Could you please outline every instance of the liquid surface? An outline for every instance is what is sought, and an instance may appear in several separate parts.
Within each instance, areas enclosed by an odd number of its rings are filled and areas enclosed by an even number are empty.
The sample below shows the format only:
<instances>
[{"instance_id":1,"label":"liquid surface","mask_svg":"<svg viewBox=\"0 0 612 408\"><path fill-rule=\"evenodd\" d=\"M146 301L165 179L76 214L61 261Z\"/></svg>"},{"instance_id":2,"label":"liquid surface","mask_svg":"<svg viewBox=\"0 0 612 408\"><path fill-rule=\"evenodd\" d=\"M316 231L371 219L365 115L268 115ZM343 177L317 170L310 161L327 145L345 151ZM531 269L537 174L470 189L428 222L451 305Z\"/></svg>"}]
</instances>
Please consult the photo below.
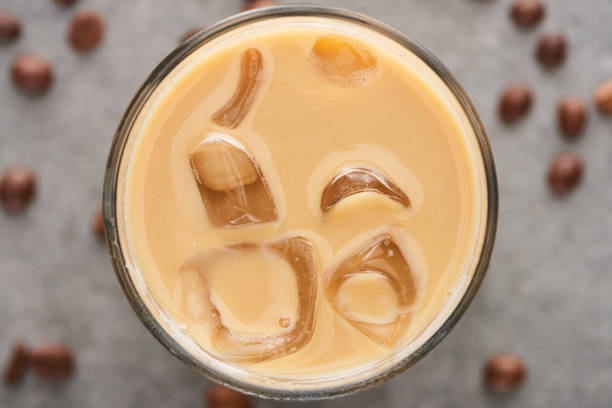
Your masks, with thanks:
<instances>
[{"instance_id":1,"label":"liquid surface","mask_svg":"<svg viewBox=\"0 0 612 408\"><path fill-rule=\"evenodd\" d=\"M250 371L288 378L315 378L361 367L391 356L423 332L440 311L470 263L477 235L479 197L472 154L465 134L449 105L431 85L431 73L420 71L376 43L325 28L253 32L195 58L158 97L139 133L129 166L125 196L127 230L131 248L150 291L165 311L210 355Z\"/></svg>"}]
</instances>

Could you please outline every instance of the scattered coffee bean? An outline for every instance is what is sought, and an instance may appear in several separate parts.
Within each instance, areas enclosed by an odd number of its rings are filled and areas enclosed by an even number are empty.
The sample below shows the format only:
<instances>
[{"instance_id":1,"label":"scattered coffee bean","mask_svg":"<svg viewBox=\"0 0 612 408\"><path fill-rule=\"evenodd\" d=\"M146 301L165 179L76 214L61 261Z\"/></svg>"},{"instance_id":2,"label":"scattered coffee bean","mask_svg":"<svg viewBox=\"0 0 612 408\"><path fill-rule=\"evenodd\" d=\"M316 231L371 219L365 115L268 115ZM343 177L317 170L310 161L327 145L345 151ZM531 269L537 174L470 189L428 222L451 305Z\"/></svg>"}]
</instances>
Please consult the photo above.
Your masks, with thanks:
<instances>
[{"instance_id":1,"label":"scattered coffee bean","mask_svg":"<svg viewBox=\"0 0 612 408\"><path fill-rule=\"evenodd\" d=\"M277 4L276 1L270 0L247 0L247 2L244 8L245 12L247 10L251 10L265 7L274 6Z\"/></svg>"},{"instance_id":2,"label":"scattered coffee bean","mask_svg":"<svg viewBox=\"0 0 612 408\"><path fill-rule=\"evenodd\" d=\"M612 79L609 79L598 86L595 91L594 96L594 101L599 111L604 114L608 115L612 115Z\"/></svg>"},{"instance_id":3,"label":"scattered coffee bean","mask_svg":"<svg viewBox=\"0 0 612 408\"><path fill-rule=\"evenodd\" d=\"M533 27L541 21L545 14L545 8L543 4L540 0L515 0L511 8L510 14L516 25L523 28L528 28Z\"/></svg>"},{"instance_id":4,"label":"scattered coffee bean","mask_svg":"<svg viewBox=\"0 0 612 408\"><path fill-rule=\"evenodd\" d=\"M526 377L527 371L525 363L518 356L507 353L497 354L492 356L486 361L483 372L484 381L487 387L493 391L503 393L515 390L523 383Z\"/></svg>"},{"instance_id":5,"label":"scattered coffee bean","mask_svg":"<svg viewBox=\"0 0 612 408\"><path fill-rule=\"evenodd\" d=\"M94 233L98 238L103 239L105 238L104 221L104 220L102 208L101 206L98 211L97 210L92 220L91 226Z\"/></svg>"},{"instance_id":6,"label":"scattered coffee bean","mask_svg":"<svg viewBox=\"0 0 612 408\"><path fill-rule=\"evenodd\" d=\"M580 98L574 97L567 97L562 99L558 106L558 124L563 134L571 138L576 138L581 135L586 125L588 119L588 115L586 105Z\"/></svg>"},{"instance_id":7,"label":"scattered coffee bean","mask_svg":"<svg viewBox=\"0 0 612 408\"><path fill-rule=\"evenodd\" d=\"M103 17L97 12L90 10L81 10L74 15L70 23L68 33L68 41L75 50L81 52L88 52L96 48L102 39L105 31L105 25Z\"/></svg>"},{"instance_id":8,"label":"scattered coffee bean","mask_svg":"<svg viewBox=\"0 0 612 408\"><path fill-rule=\"evenodd\" d=\"M71 6L76 3L77 0L54 0L56 4L61 5L59 6L67 7Z\"/></svg>"},{"instance_id":9,"label":"scattered coffee bean","mask_svg":"<svg viewBox=\"0 0 612 408\"><path fill-rule=\"evenodd\" d=\"M21 342L14 343L12 353L4 372L4 380L7 385L15 385L20 381L27 368L29 360L29 349L25 344Z\"/></svg>"},{"instance_id":10,"label":"scattered coffee bean","mask_svg":"<svg viewBox=\"0 0 612 408\"><path fill-rule=\"evenodd\" d=\"M185 42L186 41L193 36L203 29L205 27L193 27L184 33L184 34L181 38L181 42Z\"/></svg>"},{"instance_id":11,"label":"scattered coffee bean","mask_svg":"<svg viewBox=\"0 0 612 408\"><path fill-rule=\"evenodd\" d=\"M251 401L249 397L241 393L220 385L214 385L209 388L206 398L209 408L251 408Z\"/></svg>"},{"instance_id":12,"label":"scattered coffee bean","mask_svg":"<svg viewBox=\"0 0 612 408\"><path fill-rule=\"evenodd\" d=\"M31 353L31 365L33 370L39 377L50 380L62 380L71 376L74 371L74 358L70 349L63 345L59 344L48 344L35 349Z\"/></svg>"},{"instance_id":13,"label":"scattered coffee bean","mask_svg":"<svg viewBox=\"0 0 612 408\"><path fill-rule=\"evenodd\" d=\"M548 173L548 183L552 191L558 194L564 194L573 190L580 182L583 176L584 168L582 160L576 155L572 153L561 153L554 158L550 165Z\"/></svg>"},{"instance_id":14,"label":"scattered coffee bean","mask_svg":"<svg viewBox=\"0 0 612 408\"><path fill-rule=\"evenodd\" d=\"M7 43L13 41L19 37L21 32L21 25L20 21L16 16L9 12L0 10L0 43Z\"/></svg>"},{"instance_id":15,"label":"scattered coffee bean","mask_svg":"<svg viewBox=\"0 0 612 408\"><path fill-rule=\"evenodd\" d=\"M565 59L567 52L567 42L565 36L560 33L549 33L541 36L538 42L536 53L538 59L543 66L547 68L553 68L559 66Z\"/></svg>"},{"instance_id":16,"label":"scattered coffee bean","mask_svg":"<svg viewBox=\"0 0 612 408\"><path fill-rule=\"evenodd\" d=\"M520 84L516 84L508 87L502 92L498 107L498 112L501 119L508 124L515 123L524 117L530 110L533 100L533 95L531 91L527 86Z\"/></svg>"},{"instance_id":17,"label":"scattered coffee bean","mask_svg":"<svg viewBox=\"0 0 612 408\"><path fill-rule=\"evenodd\" d=\"M12 212L20 212L26 209L31 202L35 195L36 189L36 178L34 173L26 167L20 165L16 165L6 169L3 173L0 179L0 201L6 210Z\"/></svg>"},{"instance_id":18,"label":"scattered coffee bean","mask_svg":"<svg viewBox=\"0 0 612 408\"><path fill-rule=\"evenodd\" d=\"M15 59L11 66L11 74L13 82L17 87L26 92L32 94L41 94L48 90L53 81L53 70L49 61L39 56L32 54L22 54Z\"/></svg>"}]
</instances>

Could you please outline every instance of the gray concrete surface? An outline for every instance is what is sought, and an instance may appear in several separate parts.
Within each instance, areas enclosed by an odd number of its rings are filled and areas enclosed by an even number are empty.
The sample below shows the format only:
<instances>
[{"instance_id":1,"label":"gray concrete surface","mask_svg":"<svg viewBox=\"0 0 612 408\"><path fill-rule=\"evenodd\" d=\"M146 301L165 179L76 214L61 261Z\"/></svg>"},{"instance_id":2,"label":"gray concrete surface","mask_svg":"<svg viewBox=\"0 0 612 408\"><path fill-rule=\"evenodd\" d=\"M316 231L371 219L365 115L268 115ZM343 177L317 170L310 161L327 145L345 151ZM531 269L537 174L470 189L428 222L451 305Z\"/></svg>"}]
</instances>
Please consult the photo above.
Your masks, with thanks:
<instances>
[{"instance_id":1,"label":"gray concrete surface","mask_svg":"<svg viewBox=\"0 0 612 408\"><path fill-rule=\"evenodd\" d=\"M612 75L612 3L608 0L549 0L548 17L534 32L519 32L508 19L509 0L328 0L321 3L346 7L378 17L419 40L446 64L471 95L489 133L498 166L501 198L499 232L493 262L483 287L467 314L443 343L415 367L378 388L345 399L305 404L309 407L610 407L612 401L612 120L600 117L590 105L591 119L584 139L570 145L559 137L553 117L557 99L569 92L589 99L596 83ZM40 190L35 204L23 216L0 215L0 363L6 360L10 344L20 337L34 344L55 339L73 345L78 355L78 374L65 384L47 384L30 375L16 390L0 386L0 407L200 407L207 383L166 352L136 319L119 289L104 248L90 233L90 219L100 201L104 162L116 126L132 94L152 68L173 48L187 27L209 24L240 10L242 0L81 0L76 7L64 11L49 0L1 0L0 7L14 11L24 20L24 35L16 44L0 47L0 168L19 161L30 165L39 173ZM504 349L524 356L530 369L528 382L520 392L506 397L491 396L481 388L480 367L487 354ZM33 99L15 91L6 73L13 58L22 51L35 51L54 61L57 81L49 94ZM107 17L108 32L101 47L87 57L75 54L65 43L66 24L74 10L85 6L97 9ZM550 196L543 179L549 159L560 150L576 150L586 159L586 177L580 189L564 200ZM501 126L495 114L498 93L506 83L518 80L529 82L536 90L536 103L528 119L513 128ZM553 73L541 71L532 56L538 32L561 28L570 38L568 63ZM258 400L257 407L278 407L292 404Z\"/></svg>"}]
</instances>

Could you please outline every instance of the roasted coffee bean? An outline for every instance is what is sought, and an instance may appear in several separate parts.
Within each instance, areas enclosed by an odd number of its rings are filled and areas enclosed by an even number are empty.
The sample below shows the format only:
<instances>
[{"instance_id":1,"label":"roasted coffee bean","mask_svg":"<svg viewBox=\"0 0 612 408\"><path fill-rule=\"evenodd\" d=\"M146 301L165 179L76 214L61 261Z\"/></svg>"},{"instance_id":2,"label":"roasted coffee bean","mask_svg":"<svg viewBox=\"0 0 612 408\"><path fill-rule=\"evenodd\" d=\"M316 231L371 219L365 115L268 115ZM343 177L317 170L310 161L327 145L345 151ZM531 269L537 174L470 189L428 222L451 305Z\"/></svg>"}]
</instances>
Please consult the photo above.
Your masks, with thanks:
<instances>
[{"instance_id":1,"label":"roasted coffee bean","mask_svg":"<svg viewBox=\"0 0 612 408\"><path fill-rule=\"evenodd\" d=\"M17 87L25 92L32 94L41 94L48 90L53 81L53 69L49 61L39 56L32 54L22 54L15 59L11 66L11 76L14 83Z\"/></svg>"},{"instance_id":2,"label":"roasted coffee bean","mask_svg":"<svg viewBox=\"0 0 612 408\"><path fill-rule=\"evenodd\" d=\"M584 130L588 119L588 115L586 105L580 98L574 97L567 97L562 99L558 106L558 125L565 136L572 138L576 138L580 136Z\"/></svg>"},{"instance_id":3,"label":"roasted coffee bean","mask_svg":"<svg viewBox=\"0 0 612 408\"><path fill-rule=\"evenodd\" d=\"M203 29L205 27L193 27L185 32L183 36L181 38L181 42L185 42L186 41Z\"/></svg>"},{"instance_id":4,"label":"roasted coffee bean","mask_svg":"<svg viewBox=\"0 0 612 408\"><path fill-rule=\"evenodd\" d=\"M483 373L483 379L486 386L493 391L503 393L515 390L523 383L526 377L527 371L526 365L518 356L507 353L492 355L485 363Z\"/></svg>"},{"instance_id":5,"label":"roasted coffee bean","mask_svg":"<svg viewBox=\"0 0 612 408\"><path fill-rule=\"evenodd\" d=\"M553 68L559 66L565 59L567 52L567 42L565 36L560 33L549 33L541 36L538 42L536 53L538 59L543 66L547 68Z\"/></svg>"},{"instance_id":6,"label":"roasted coffee bean","mask_svg":"<svg viewBox=\"0 0 612 408\"><path fill-rule=\"evenodd\" d=\"M517 26L524 28L528 28L533 27L541 21L545 14L545 8L543 4L540 0L515 0L510 10L510 15Z\"/></svg>"},{"instance_id":7,"label":"roasted coffee bean","mask_svg":"<svg viewBox=\"0 0 612 408\"><path fill-rule=\"evenodd\" d=\"M92 220L91 226L94 233L99 239L105 239L104 220L102 208L101 206L96 212Z\"/></svg>"},{"instance_id":8,"label":"roasted coffee bean","mask_svg":"<svg viewBox=\"0 0 612 408\"><path fill-rule=\"evenodd\" d=\"M56 4L61 5L59 6L67 7L71 6L77 2L77 0L54 0Z\"/></svg>"},{"instance_id":9,"label":"roasted coffee bean","mask_svg":"<svg viewBox=\"0 0 612 408\"><path fill-rule=\"evenodd\" d=\"M266 7L273 6L277 4L276 1L270 0L247 0L244 10L249 10Z\"/></svg>"},{"instance_id":10,"label":"roasted coffee bean","mask_svg":"<svg viewBox=\"0 0 612 408\"><path fill-rule=\"evenodd\" d=\"M7 385L16 385L22 378L28 365L29 359L29 349L23 342L18 342L14 344L11 356L4 371L4 380Z\"/></svg>"},{"instance_id":11,"label":"roasted coffee bean","mask_svg":"<svg viewBox=\"0 0 612 408\"><path fill-rule=\"evenodd\" d=\"M20 21L16 16L9 12L0 10L0 43L7 43L16 40L20 36L21 30L21 25Z\"/></svg>"},{"instance_id":12,"label":"roasted coffee bean","mask_svg":"<svg viewBox=\"0 0 612 408\"><path fill-rule=\"evenodd\" d=\"M527 86L520 84L508 86L502 93L498 107L498 112L501 119L508 124L515 123L524 117L530 110L533 100L533 96L531 91Z\"/></svg>"},{"instance_id":13,"label":"roasted coffee bean","mask_svg":"<svg viewBox=\"0 0 612 408\"><path fill-rule=\"evenodd\" d=\"M612 79L609 79L598 86L595 91L594 96L594 100L595 104L600 112L606 115L612 115Z\"/></svg>"},{"instance_id":14,"label":"roasted coffee bean","mask_svg":"<svg viewBox=\"0 0 612 408\"><path fill-rule=\"evenodd\" d=\"M4 171L0 179L0 201L6 210L12 212L20 212L26 209L31 202L35 195L36 189L36 178L34 173L29 169L24 166L16 165L8 168Z\"/></svg>"},{"instance_id":15,"label":"roasted coffee bean","mask_svg":"<svg viewBox=\"0 0 612 408\"><path fill-rule=\"evenodd\" d=\"M560 194L564 194L574 190L581 180L584 172L584 166L582 160L576 155L572 153L561 153L554 158L550 165L547 178L549 186L553 192Z\"/></svg>"},{"instance_id":16,"label":"roasted coffee bean","mask_svg":"<svg viewBox=\"0 0 612 408\"><path fill-rule=\"evenodd\" d=\"M73 354L71 350L65 346L60 344L48 344L32 350L30 358L32 369L39 377L50 380L61 380L69 378L73 374L75 366Z\"/></svg>"},{"instance_id":17,"label":"roasted coffee bean","mask_svg":"<svg viewBox=\"0 0 612 408\"><path fill-rule=\"evenodd\" d=\"M81 10L74 15L70 23L68 33L68 40L70 44L76 51L83 52L88 52L96 48L102 39L105 31L105 25L103 17L97 12L90 10Z\"/></svg>"},{"instance_id":18,"label":"roasted coffee bean","mask_svg":"<svg viewBox=\"0 0 612 408\"><path fill-rule=\"evenodd\" d=\"M220 385L212 385L207 393L206 398L209 408L250 408L252 404L250 398L241 393Z\"/></svg>"}]
</instances>

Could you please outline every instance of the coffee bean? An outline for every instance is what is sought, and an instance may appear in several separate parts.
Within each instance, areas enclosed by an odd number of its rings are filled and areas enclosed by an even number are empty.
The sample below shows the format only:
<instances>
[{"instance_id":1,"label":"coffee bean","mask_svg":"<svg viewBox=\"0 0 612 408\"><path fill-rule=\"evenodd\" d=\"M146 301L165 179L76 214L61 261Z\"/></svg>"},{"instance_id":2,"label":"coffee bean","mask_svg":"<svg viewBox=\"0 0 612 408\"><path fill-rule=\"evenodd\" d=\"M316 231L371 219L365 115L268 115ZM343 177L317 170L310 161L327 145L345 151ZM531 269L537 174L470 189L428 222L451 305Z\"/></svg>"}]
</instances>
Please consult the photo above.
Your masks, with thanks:
<instances>
[{"instance_id":1,"label":"coffee bean","mask_svg":"<svg viewBox=\"0 0 612 408\"><path fill-rule=\"evenodd\" d=\"M36 189L36 178L34 173L26 167L20 165L16 165L6 169L3 173L0 179L0 201L6 210L12 212L20 212L26 209L31 202L35 195Z\"/></svg>"},{"instance_id":2,"label":"coffee bean","mask_svg":"<svg viewBox=\"0 0 612 408\"><path fill-rule=\"evenodd\" d=\"M9 12L0 10L0 43L7 43L16 40L20 36L21 30L21 25L20 21L16 16Z\"/></svg>"},{"instance_id":3,"label":"coffee bean","mask_svg":"<svg viewBox=\"0 0 612 408\"><path fill-rule=\"evenodd\" d=\"M574 97L567 97L562 99L558 106L558 124L563 134L571 138L576 138L581 135L586 125L588 119L588 115L585 103L580 98Z\"/></svg>"},{"instance_id":4,"label":"coffee bean","mask_svg":"<svg viewBox=\"0 0 612 408\"><path fill-rule=\"evenodd\" d=\"M247 10L251 10L265 7L274 6L277 4L276 1L270 0L247 0L247 2L244 8L245 12Z\"/></svg>"},{"instance_id":5,"label":"coffee bean","mask_svg":"<svg viewBox=\"0 0 612 408\"><path fill-rule=\"evenodd\" d=\"M524 381L526 377L527 371L525 363L518 356L507 353L492 355L486 362L483 371L484 382L489 389L496 392L504 393L516 390Z\"/></svg>"},{"instance_id":6,"label":"coffee bean","mask_svg":"<svg viewBox=\"0 0 612 408\"><path fill-rule=\"evenodd\" d=\"M204 28L204 27L199 26L201 27L194 27L186 31L181 38L181 42L185 42Z\"/></svg>"},{"instance_id":7,"label":"coffee bean","mask_svg":"<svg viewBox=\"0 0 612 408\"><path fill-rule=\"evenodd\" d=\"M516 25L522 28L528 28L533 27L541 21L545 14L545 8L543 4L540 0L515 0L510 10L510 14Z\"/></svg>"},{"instance_id":8,"label":"coffee bean","mask_svg":"<svg viewBox=\"0 0 612 408\"><path fill-rule=\"evenodd\" d=\"M612 79L609 79L598 86L595 91L594 96L594 101L597 107L600 112L606 115L612 115Z\"/></svg>"},{"instance_id":9,"label":"coffee bean","mask_svg":"<svg viewBox=\"0 0 612 408\"><path fill-rule=\"evenodd\" d=\"M508 87L502 92L498 107L498 112L500 117L505 123L509 124L517 122L525 116L531 108L533 97L531 90L527 86L520 84L516 84Z\"/></svg>"},{"instance_id":10,"label":"coffee bean","mask_svg":"<svg viewBox=\"0 0 612 408\"><path fill-rule=\"evenodd\" d=\"M61 5L59 6L67 7L71 6L76 3L77 0L54 0L56 4Z\"/></svg>"},{"instance_id":11,"label":"coffee bean","mask_svg":"<svg viewBox=\"0 0 612 408\"><path fill-rule=\"evenodd\" d=\"M7 385L16 385L22 378L28 365L29 359L29 349L25 344L21 342L14 343L12 353L4 372L4 380Z\"/></svg>"},{"instance_id":12,"label":"coffee bean","mask_svg":"<svg viewBox=\"0 0 612 408\"><path fill-rule=\"evenodd\" d=\"M565 59L567 52L567 42L564 35L560 33L549 33L541 36L538 42L536 53L537 58L544 67L549 68L553 68L559 66Z\"/></svg>"},{"instance_id":13,"label":"coffee bean","mask_svg":"<svg viewBox=\"0 0 612 408\"><path fill-rule=\"evenodd\" d=\"M576 155L572 153L561 153L554 158L550 165L548 173L548 184L552 191L558 194L564 194L573 190L580 182L584 172L584 168L582 160Z\"/></svg>"},{"instance_id":14,"label":"coffee bean","mask_svg":"<svg viewBox=\"0 0 612 408\"><path fill-rule=\"evenodd\" d=\"M68 378L73 374L75 365L73 354L70 349L63 345L59 344L48 344L33 350L31 354L31 365L33 370L39 377L50 380L62 380Z\"/></svg>"},{"instance_id":15,"label":"coffee bean","mask_svg":"<svg viewBox=\"0 0 612 408\"><path fill-rule=\"evenodd\" d=\"M92 220L91 226L94 233L99 239L105 239L104 220L102 208L101 206L98 211L97 210Z\"/></svg>"},{"instance_id":16,"label":"coffee bean","mask_svg":"<svg viewBox=\"0 0 612 408\"><path fill-rule=\"evenodd\" d=\"M74 15L70 23L68 31L68 40L73 49L80 52L88 52L96 48L102 39L105 31L105 25L103 17L97 12L90 10L81 10Z\"/></svg>"},{"instance_id":17,"label":"coffee bean","mask_svg":"<svg viewBox=\"0 0 612 408\"><path fill-rule=\"evenodd\" d=\"M206 398L209 408L251 408L251 401L249 397L241 393L220 385L214 385L209 388Z\"/></svg>"},{"instance_id":18,"label":"coffee bean","mask_svg":"<svg viewBox=\"0 0 612 408\"><path fill-rule=\"evenodd\" d=\"M11 74L14 84L23 91L32 94L41 94L48 90L53 81L53 70L49 61L39 56L32 54L22 54L15 59L11 66Z\"/></svg>"}]
</instances>

